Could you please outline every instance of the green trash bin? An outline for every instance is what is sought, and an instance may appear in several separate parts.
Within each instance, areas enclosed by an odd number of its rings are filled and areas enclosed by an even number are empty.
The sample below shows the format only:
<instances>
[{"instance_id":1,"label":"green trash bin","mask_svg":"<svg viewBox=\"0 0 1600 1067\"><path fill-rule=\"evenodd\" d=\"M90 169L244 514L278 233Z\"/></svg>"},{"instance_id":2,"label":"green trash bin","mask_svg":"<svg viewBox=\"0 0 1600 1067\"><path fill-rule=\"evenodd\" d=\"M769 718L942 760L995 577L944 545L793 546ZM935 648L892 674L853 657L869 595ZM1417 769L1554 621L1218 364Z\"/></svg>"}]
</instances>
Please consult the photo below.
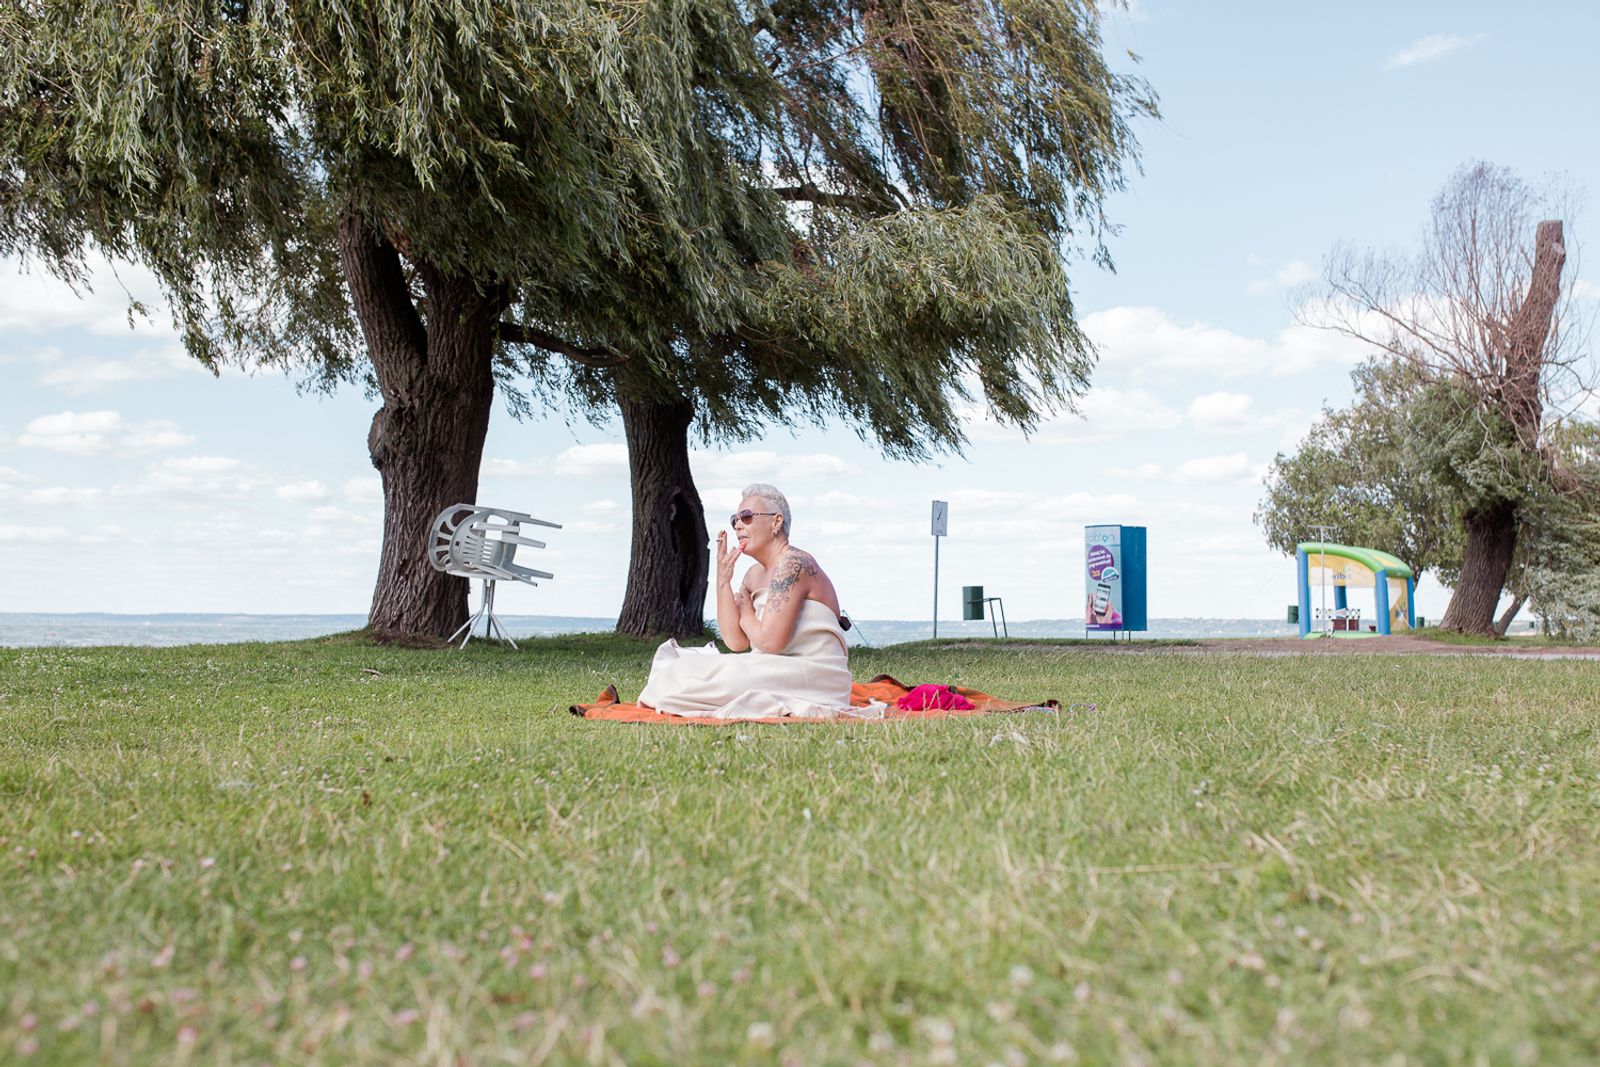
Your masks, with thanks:
<instances>
[{"instance_id":1,"label":"green trash bin","mask_svg":"<svg viewBox=\"0 0 1600 1067\"><path fill-rule=\"evenodd\" d=\"M1298 624L1299 620L1299 604L1292 604L1287 607L1286 623L1291 624Z\"/></svg>"},{"instance_id":2,"label":"green trash bin","mask_svg":"<svg viewBox=\"0 0 1600 1067\"><path fill-rule=\"evenodd\" d=\"M963 621L982 621L985 617L985 608L983 590L983 586L963 586Z\"/></svg>"}]
</instances>

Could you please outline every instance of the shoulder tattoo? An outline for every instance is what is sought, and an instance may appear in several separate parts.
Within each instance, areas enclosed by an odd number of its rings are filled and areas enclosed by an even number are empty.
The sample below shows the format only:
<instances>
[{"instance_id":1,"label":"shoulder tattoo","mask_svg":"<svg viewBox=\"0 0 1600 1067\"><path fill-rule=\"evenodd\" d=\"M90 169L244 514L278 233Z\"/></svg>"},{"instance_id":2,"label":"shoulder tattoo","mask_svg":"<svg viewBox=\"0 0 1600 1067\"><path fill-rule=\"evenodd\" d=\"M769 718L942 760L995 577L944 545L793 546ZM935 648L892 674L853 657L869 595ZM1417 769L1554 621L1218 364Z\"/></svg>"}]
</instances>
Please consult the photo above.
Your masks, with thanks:
<instances>
[{"instance_id":1,"label":"shoulder tattoo","mask_svg":"<svg viewBox=\"0 0 1600 1067\"><path fill-rule=\"evenodd\" d=\"M796 582L803 576L815 576L820 572L814 559L810 554L791 547L777 563L769 587L769 594L773 607L787 600Z\"/></svg>"}]
</instances>

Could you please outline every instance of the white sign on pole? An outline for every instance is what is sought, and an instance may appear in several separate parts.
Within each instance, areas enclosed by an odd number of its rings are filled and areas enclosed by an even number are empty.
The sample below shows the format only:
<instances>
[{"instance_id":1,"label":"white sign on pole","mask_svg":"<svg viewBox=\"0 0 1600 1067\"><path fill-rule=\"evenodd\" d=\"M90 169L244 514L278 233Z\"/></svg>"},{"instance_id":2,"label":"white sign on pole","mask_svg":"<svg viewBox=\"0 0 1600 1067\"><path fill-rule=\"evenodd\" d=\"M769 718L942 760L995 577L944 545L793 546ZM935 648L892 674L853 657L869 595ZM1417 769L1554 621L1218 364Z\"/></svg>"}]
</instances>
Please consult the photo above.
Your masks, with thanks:
<instances>
[{"instance_id":1,"label":"white sign on pole","mask_svg":"<svg viewBox=\"0 0 1600 1067\"><path fill-rule=\"evenodd\" d=\"M948 536L948 503L943 501L935 500L932 503L932 535L936 537Z\"/></svg>"}]
</instances>

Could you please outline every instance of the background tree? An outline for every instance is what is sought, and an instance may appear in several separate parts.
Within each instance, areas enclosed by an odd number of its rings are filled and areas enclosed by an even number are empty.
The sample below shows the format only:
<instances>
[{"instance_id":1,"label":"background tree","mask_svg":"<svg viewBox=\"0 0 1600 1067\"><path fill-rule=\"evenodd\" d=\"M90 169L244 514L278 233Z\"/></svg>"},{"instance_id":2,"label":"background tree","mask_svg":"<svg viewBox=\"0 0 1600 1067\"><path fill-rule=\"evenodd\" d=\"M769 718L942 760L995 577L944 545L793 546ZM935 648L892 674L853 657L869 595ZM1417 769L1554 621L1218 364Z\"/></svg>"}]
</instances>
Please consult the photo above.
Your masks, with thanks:
<instances>
[{"instance_id":1,"label":"background tree","mask_svg":"<svg viewBox=\"0 0 1600 1067\"><path fill-rule=\"evenodd\" d=\"M1356 395L1347 409L1326 409L1292 455L1276 454L1265 480L1266 494L1253 517L1271 547L1291 556L1316 524L1331 524L1339 541L1390 551L1409 564L1419 577L1430 570L1446 585L1452 585L1460 568L1461 528L1457 509L1417 456L1411 440L1418 429L1414 407L1428 378L1411 362L1380 356L1361 365L1351 373Z\"/></svg>"},{"instance_id":2,"label":"background tree","mask_svg":"<svg viewBox=\"0 0 1600 1067\"><path fill-rule=\"evenodd\" d=\"M1591 387L1584 332L1572 318L1571 297L1576 271L1562 274L1569 254L1561 221L1539 217L1559 208L1553 196L1534 190L1504 169L1478 163L1459 170L1436 200L1421 252L1414 257L1340 251L1329 258L1325 273L1326 299L1313 305L1307 320L1363 340L1409 363L1431 380L1425 399L1440 422L1437 431L1417 440L1418 458L1456 495L1463 532L1460 572L1441 626L1463 632L1492 633L1496 606L1513 564L1521 511L1548 468L1547 437Z\"/></svg>"},{"instance_id":3,"label":"background tree","mask_svg":"<svg viewBox=\"0 0 1600 1067\"><path fill-rule=\"evenodd\" d=\"M1094 233L1102 194L1119 180L1128 113L1150 107L1138 83L1108 76L1095 48L1093 4L762 5L729 0L417 3L84 3L0 6L0 254L22 254L77 282L88 250L146 262L161 280L190 351L204 362L304 367L318 381L364 380L382 399L367 440L385 489L385 536L369 622L375 634L448 633L466 616L466 583L431 572L419 552L430 518L447 503L473 500L496 381L520 409L561 397L621 404L625 419L675 438L691 418L712 434L750 435L761 418L842 413L864 427L900 403L935 429L873 432L892 448L953 440L951 403L980 392L999 416L1021 423L1082 387L1088 368L1052 243L1079 220ZM664 530L679 556L704 535L697 498L679 494L690 520ZM1004 79L972 67L994 53L1014 59ZM974 235L975 265L943 244ZM1013 194L997 205L974 199L992 184ZM634 484L674 484L670 463ZM928 309L904 343L891 327ZM957 207L891 220L906 207ZM693 600L694 574L673 578ZM1006 281L998 298L971 288Z\"/></svg>"}]
</instances>

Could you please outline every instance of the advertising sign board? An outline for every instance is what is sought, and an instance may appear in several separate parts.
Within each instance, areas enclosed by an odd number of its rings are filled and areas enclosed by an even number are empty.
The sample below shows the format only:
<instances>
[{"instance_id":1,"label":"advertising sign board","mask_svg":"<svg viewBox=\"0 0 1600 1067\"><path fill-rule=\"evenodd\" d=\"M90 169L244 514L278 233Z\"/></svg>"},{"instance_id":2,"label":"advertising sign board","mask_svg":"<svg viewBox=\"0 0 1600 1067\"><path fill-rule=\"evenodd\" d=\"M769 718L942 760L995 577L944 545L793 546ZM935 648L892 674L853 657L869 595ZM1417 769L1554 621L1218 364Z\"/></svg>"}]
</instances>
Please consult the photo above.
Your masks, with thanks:
<instances>
[{"instance_id":1,"label":"advertising sign board","mask_svg":"<svg viewBox=\"0 0 1600 1067\"><path fill-rule=\"evenodd\" d=\"M1116 525L1085 526L1086 597L1085 618L1086 629L1093 631L1127 631L1147 629L1145 567L1145 528Z\"/></svg>"}]
</instances>

